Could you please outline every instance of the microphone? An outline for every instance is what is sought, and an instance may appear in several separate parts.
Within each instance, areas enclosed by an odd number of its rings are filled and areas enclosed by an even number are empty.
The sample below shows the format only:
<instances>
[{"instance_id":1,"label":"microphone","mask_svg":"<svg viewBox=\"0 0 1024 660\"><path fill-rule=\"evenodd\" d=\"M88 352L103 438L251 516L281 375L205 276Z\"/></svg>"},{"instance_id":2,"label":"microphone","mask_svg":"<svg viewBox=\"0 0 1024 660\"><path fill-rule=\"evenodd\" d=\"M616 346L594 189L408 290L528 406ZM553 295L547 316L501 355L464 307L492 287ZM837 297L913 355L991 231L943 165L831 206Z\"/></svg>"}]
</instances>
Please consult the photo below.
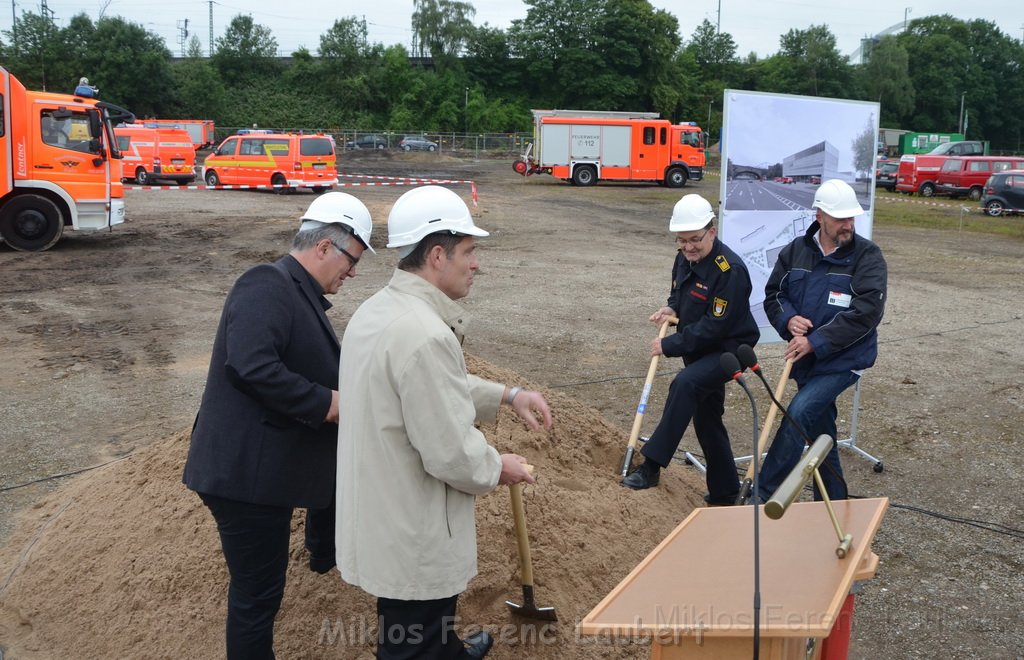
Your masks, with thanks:
<instances>
[{"instance_id":1,"label":"microphone","mask_svg":"<svg viewBox=\"0 0 1024 660\"><path fill-rule=\"evenodd\" d=\"M720 366L724 374L730 379L735 381L742 387L748 398L752 409L753 425L753 450L754 488L758 487L758 442L757 438L759 422L755 401L745 381L740 363L736 356L728 352L723 352L720 358ZM754 522L753 529L754 542L753 551L754 568L753 621L754 625L753 636L753 660L759 659L761 598L760 589L760 559L759 550L760 546L759 525L760 515L759 508L759 499L755 497L753 507Z\"/></svg>"},{"instance_id":2,"label":"microphone","mask_svg":"<svg viewBox=\"0 0 1024 660\"><path fill-rule=\"evenodd\" d=\"M743 370L736 356L728 352L723 352L720 358L720 366L727 377L738 382L746 389L745 381L742 374Z\"/></svg>"}]
</instances>

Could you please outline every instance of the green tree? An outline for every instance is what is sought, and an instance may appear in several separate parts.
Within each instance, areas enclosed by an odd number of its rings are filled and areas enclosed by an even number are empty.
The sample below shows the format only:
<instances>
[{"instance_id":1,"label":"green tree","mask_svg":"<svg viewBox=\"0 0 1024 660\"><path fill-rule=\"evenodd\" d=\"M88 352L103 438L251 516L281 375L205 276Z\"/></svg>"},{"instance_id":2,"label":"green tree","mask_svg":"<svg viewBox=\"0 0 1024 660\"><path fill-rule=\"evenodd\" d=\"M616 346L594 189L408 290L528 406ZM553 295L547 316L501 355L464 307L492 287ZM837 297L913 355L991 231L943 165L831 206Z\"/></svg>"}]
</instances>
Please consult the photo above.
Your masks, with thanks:
<instances>
[{"instance_id":1,"label":"green tree","mask_svg":"<svg viewBox=\"0 0 1024 660\"><path fill-rule=\"evenodd\" d=\"M1023 118L1018 110L1024 100L1024 85L1021 81L1021 64L1024 60L1024 46L1002 32L992 22L980 20L966 22L946 15L915 19L898 39L908 52L908 65L916 92L915 105L911 120L912 129L921 131L954 132L959 126L961 98L970 117L970 138L991 140L994 147L1009 150L1019 148Z\"/></svg>"},{"instance_id":2,"label":"green tree","mask_svg":"<svg viewBox=\"0 0 1024 660\"><path fill-rule=\"evenodd\" d=\"M657 100L662 112L674 112L679 100L675 90L677 72L673 64L673 58L680 45L677 19L662 10L654 10L647 0L527 0L527 17L514 21L509 33L513 56L524 59L525 92L531 102L548 107L570 107L600 110L652 110Z\"/></svg>"},{"instance_id":3,"label":"green tree","mask_svg":"<svg viewBox=\"0 0 1024 660\"><path fill-rule=\"evenodd\" d=\"M216 70L207 58L203 57L202 43L194 34L190 39L187 47L185 59L172 68L178 103L171 110L175 118L186 118L215 119L221 117L225 93L224 86Z\"/></svg>"},{"instance_id":4,"label":"green tree","mask_svg":"<svg viewBox=\"0 0 1024 660\"><path fill-rule=\"evenodd\" d=\"M895 36L885 36L872 48L869 61L858 70L857 78L865 99L875 101L881 104L881 113L880 120L883 125L901 126L904 120L909 117L914 108L915 92L909 69L909 57L906 49L899 42Z\"/></svg>"},{"instance_id":5,"label":"green tree","mask_svg":"<svg viewBox=\"0 0 1024 660\"><path fill-rule=\"evenodd\" d=\"M414 9L411 19L412 28L415 39L415 54L420 57L431 56L442 68L450 64L462 49L473 30L472 18L475 14L475 9L470 3L457 0L413 0Z\"/></svg>"},{"instance_id":6,"label":"green tree","mask_svg":"<svg viewBox=\"0 0 1024 660\"><path fill-rule=\"evenodd\" d=\"M78 64L89 78L91 83L100 87L100 98L125 107L140 117L163 114L177 103L177 92L171 72L170 61L171 54L160 37L144 29L141 25L128 22L120 17L105 17L97 21L85 55Z\"/></svg>"},{"instance_id":7,"label":"green tree","mask_svg":"<svg viewBox=\"0 0 1024 660\"><path fill-rule=\"evenodd\" d=\"M854 168L858 174L867 175L875 165L876 155L877 133L873 113L867 121L862 132L852 140L851 147L854 159Z\"/></svg>"},{"instance_id":8,"label":"green tree","mask_svg":"<svg viewBox=\"0 0 1024 660\"><path fill-rule=\"evenodd\" d=\"M77 79L71 80L74 73L67 65L65 42L60 29L48 18L29 12L22 12L21 16L15 20L13 30L5 33L11 42L10 46L4 49L4 65L17 76L27 89L72 92ZM16 32L17 40L13 40Z\"/></svg>"},{"instance_id":9,"label":"green tree","mask_svg":"<svg viewBox=\"0 0 1024 660\"><path fill-rule=\"evenodd\" d=\"M216 51L212 59L221 76L229 86L248 82L251 78L273 76L281 73L276 59L278 45L269 28L254 22L251 16L239 14L231 20L222 37L216 39Z\"/></svg>"},{"instance_id":10,"label":"green tree","mask_svg":"<svg viewBox=\"0 0 1024 660\"><path fill-rule=\"evenodd\" d=\"M780 51L769 70L773 77L769 81L775 91L796 94L841 98L850 96L852 88L852 69L845 57L838 52L835 37L825 24L802 30L792 29L780 38Z\"/></svg>"}]
</instances>

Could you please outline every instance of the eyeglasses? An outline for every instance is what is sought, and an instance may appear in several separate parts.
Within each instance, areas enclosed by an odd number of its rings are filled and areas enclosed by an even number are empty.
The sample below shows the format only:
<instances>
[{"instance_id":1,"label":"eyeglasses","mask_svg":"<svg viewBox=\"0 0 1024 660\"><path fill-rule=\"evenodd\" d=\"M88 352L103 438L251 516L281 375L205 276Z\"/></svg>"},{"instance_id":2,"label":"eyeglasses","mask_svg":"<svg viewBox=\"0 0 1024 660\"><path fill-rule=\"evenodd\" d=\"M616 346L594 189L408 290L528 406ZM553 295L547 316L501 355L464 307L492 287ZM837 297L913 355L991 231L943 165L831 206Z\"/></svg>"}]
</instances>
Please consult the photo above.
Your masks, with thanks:
<instances>
[{"instance_id":1,"label":"eyeglasses","mask_svg":"<svg viewBox=\"0 0 1024 660\"><path fill-rule=\"evenodd\" d=\"M698 237L688 238L690 239L685 239L678 237L676 239L676 243L681 246L688 245L696 247L702 243L704 239L711 230L711 227L703 233Z\"/></svg>"},{"instance_id":2,"label":"eyeglasses","mask_svg":"<svg viewBox=\"0 0 1024 660\"><path fill-rule=\"evenodd\" d=\"M333 241L331 241L332 246L342 254L347 257L350 262L349 272L355 268L360 259L354 256L346 250Z\"/></svg>"}]
</instances>

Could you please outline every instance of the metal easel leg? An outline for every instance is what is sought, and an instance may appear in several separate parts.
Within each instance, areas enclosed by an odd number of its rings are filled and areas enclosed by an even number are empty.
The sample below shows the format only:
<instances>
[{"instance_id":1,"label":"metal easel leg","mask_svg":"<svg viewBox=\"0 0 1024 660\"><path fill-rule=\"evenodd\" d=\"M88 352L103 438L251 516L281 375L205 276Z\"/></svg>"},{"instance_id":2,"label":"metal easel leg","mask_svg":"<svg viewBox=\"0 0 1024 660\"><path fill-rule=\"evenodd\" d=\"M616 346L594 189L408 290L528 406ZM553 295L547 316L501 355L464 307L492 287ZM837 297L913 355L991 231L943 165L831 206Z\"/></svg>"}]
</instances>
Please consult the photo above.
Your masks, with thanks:
<instances>
[{"instance_id":1,"label":"metal easel leg","mask_svg":"<svg viewBox=\"0 0 1024 660\"><path fill-rule=\"evenodd\" d=\"M854 387L853 402L853 409L851 418L850 437L837 441L837 446L846 448L863 458L874 463L873 468L874 472L879 473L883 472L884 466L881 460L861 449L856 445L860 402L860 378Z\"/></svg>"},{"instance_id":2,"label":"metal easel leg","mask_svg":"<svg viewBox=\"0 0 1024 660\"><path fill-rule=\"evenodd\" d=\"M673 457L673 460L680 460L684 463L696 467L702 474L706 474L706 466L694 455L690 452L682 449L677 449ZM645 443L649 440L649 436L639 436L639 443Z\"/></svg>"}]
</instances>

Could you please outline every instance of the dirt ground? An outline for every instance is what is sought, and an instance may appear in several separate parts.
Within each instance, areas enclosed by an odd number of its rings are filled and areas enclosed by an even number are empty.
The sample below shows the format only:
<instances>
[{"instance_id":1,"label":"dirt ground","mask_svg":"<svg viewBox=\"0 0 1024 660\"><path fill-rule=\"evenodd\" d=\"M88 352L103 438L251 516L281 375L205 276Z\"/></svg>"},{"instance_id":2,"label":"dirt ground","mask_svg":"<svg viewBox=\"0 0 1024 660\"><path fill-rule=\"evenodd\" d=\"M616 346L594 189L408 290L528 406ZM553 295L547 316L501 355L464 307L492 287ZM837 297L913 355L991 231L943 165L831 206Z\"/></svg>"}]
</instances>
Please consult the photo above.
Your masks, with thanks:
<instances>
[{"instance_id":1,"label":"dirt ground","mask_svg":"<svg viewBox=\"0 0 1024 660\"><path fill-rule=\"evenodd\" d=\"M213 336L225 294L241 271L282 255L312 194L275 195L267 191L128 191L126 224L102 234L68 233L54 249L40 254L17 253L0 245L0 392L0 656L9 658L120 657L219 656L225 581L210 517L178 482L185 440L201 396ZM479 372L544 388L560 416L551 438L525 433L508 417L486 430L495 444L535 458L545 476L528 495L528 515L537 566L539 605L554 603L563 619L551 643L501 639L491 658L639 658L648 655L644 645L603 645L575 637L572 627L701 500L702 478L692 466L672 466L659 489L637 493L620 488L615 477L649 361L646 349L655 330L646 317L665 300L674 248L666 220L680 192L653 186L605 185L583 190L547 177L520 178L507 162L461 160L444 155L366 155L345 163L352 174L476 180L479 191L477 223L493 233L481 243L481 270L465 303L474 318L465 347ZM880 361L864 378L857 444L883 460L884 471L844 450L843 461L852 494L893 500L873 547L882 560L878 574L859 595L850 658L1024 658L1024 580L1022 459L1024 246L1019 240L886 225L881 203L873 234L888 259L890 296L880 335ZM372 602L355 589L305 570L299 547L278 625L279 657L362 658L373 647L361 625L372 618ZM479 501L481 571L461 603L467 623L500 629L509 619L502 601L517 598L515 552L504 495L495 492ZM334 299L330 315L340 335L357 305L386 282L395 263L379 228L373 237L378 256L368 256ZM726 416L737 454L749 453L750 419L745 397L733 387ZM380 227L403 187L348 188L367 203ZM644 432L655 424L674 364L662 363ZM781 371L779 346L758 348L770 381ZM716 177L686 189L718 199ZM848 429L852 404L844 397L840 417ZM52 478L110 462L78 476ZM700 450L689 432L682 446ZM469 200L469 184L452 185Z\"/></svg>"}]
</instances>

